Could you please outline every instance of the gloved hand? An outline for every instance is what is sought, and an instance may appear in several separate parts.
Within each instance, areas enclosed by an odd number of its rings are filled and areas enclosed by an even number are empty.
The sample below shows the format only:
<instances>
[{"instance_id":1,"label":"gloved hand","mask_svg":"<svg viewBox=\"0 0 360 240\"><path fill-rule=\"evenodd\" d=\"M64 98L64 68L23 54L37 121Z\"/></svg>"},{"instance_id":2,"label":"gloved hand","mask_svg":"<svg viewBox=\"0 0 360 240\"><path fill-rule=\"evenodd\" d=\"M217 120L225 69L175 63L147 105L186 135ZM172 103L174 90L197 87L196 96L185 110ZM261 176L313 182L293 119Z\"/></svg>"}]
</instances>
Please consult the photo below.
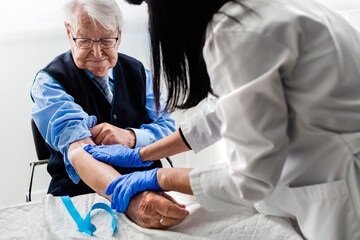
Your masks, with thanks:
<instances>
[{"instance_id":1,"label":"gloved hand","mask_svg":"<svg viewBox=\"0 0 360 240\"><path fill-rule=\"evenodd\" d=\"M95 146L88 145L84 147L84 150L91 154L94 158L112 165L120 167L124 167L128 168L133 167L148 167L154 162L150 161L146 162L142 162L139 153L140 148L133 149L126 147L122 145L117 144L115 145Z\"/></svg>"},{"instance_id":2,"label":"gloved hand","mask_svg":"<svg viewBox=\"0 0 360 240\"><path fill-rule=\"evenodd\" d=\"M115 209L119 212L125 212L127 208L132 197L133 196L140 192L148 190L155 191L163 191L159 185L157 179L156 175L158 168L147 171L135 172L128 174L123 175L114 180L108 187L105 192L106 195L112 195L111 204L111 208Z\"/></svg>"}]
</instances>

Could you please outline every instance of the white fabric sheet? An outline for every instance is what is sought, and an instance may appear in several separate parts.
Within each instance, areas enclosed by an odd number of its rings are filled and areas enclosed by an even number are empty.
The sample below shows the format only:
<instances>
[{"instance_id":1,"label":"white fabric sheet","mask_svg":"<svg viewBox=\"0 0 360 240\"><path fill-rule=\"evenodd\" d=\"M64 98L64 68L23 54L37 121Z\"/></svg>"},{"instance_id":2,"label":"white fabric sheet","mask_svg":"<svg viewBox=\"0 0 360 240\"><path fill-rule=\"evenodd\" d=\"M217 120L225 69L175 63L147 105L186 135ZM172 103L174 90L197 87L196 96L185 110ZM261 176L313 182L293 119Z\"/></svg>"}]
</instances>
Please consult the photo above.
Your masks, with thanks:
<instances>
[{"instance_id":1,"label":"white fabric sheet","mask_svg":"<svg viewBox=\"0 0 360 240\"><path fill-rule=\"evenodd\" d=\"M49 195L37 201L29 203L2 208L0 208L0 239L121 239L169 239L174 240L187 239L244 239L248 240L258 239L295 240L302 239L296 232L289 221L285 218L261 215L256 212L255 209L243 206L237 210L239 211L211 213L201 208L194 197L174 192L170 192L171 195L180 202L186 204L187 208L191 213L182 223L167 230L159 230L147 229L140 227L129 220L124 213L115 213L117 228L116 232L112 236L111 222L111 218L110 214L102 210L94 210L92 214L91 221L97 228L92 237L84 233L79 232L75 223L66 209L60 198ZM97 194L89 194L71 198L81 217L84 217L94 203L101 202L109 204L107 200Z\"/></svg>"}]
</instances>

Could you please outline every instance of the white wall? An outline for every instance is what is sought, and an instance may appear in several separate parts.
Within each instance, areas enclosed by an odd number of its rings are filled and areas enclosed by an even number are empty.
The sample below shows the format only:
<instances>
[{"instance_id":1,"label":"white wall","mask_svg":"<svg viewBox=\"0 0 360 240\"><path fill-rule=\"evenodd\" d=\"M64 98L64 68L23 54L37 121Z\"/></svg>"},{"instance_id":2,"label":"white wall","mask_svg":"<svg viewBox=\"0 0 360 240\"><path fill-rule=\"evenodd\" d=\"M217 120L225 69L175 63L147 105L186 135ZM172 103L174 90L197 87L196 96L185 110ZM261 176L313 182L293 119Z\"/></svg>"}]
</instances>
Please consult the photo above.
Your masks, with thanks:
<instances>
[{"instance_id":1,"label":"white wall","mask_svg":"<svg viewBox=\"0 0 360 240\"><path fill-rule=\"evenodd\" d=\"M339 11L344 11L356 9L360 9L360 1L356 0L316 0L323 3L333 9Z\"/></svg>"},{"instance_id":2,"label":"white wall","mask_svg":"<svg viewBox=\"0 0 360 240\"><path fill-rule=\"evenodd\" d=\"M1 136L0 141L1 166L0 171L0 207L25 202L25 195L27 188L29 173L29 162L36 160L36 156L30 126L30 114L32 103L29 95L29 91L36 72L46 65L54 57L68 49L68 44L63 26L63 21L61 9L63 1L53 0L37 0L29 1L22 0L18 1L9 1L0 8L0 20L1 24L0 41L0 74L1 78L0 99L1 108L0 127ZM124 1L119 1L126 22L124 26L122 43L120 47L120 51L135 57L142 61L146 67L150 66L149 41L147 31L147 17L146 6L136 7L127 5ZM173 158L175 165L181 167L197 167L223 160L222 141L208 149L196 155L190 153L182 154ZM343 11L349 20L360 26L360 16L349 10L360 9L360 1L350 0L319 0L327 4L334 9ZM44 167L40 167L36 172L36 176L33 191L42 194L47 190L49 178ZM195 109L186 113L178 112L173 114L178 124L182 120L191 115Z\"/></svg>"}]
</instances>

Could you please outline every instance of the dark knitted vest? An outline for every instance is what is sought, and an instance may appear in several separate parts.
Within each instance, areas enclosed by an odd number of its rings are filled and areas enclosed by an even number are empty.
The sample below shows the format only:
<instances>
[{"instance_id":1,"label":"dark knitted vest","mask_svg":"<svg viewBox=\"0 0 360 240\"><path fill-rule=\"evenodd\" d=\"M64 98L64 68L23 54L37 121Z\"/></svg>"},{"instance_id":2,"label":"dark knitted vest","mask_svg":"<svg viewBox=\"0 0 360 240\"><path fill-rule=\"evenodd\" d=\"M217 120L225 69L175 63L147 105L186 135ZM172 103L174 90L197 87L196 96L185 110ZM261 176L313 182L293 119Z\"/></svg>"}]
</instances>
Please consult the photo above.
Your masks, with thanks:
<instances>
[{"instance_id":1,"label":"dark knitted vest","mask_svg":"<svg viewBox=\"0 0 360 240\"><path fill-rule=\"evenodd\" d=\"M75 102L81 106L89 115L96 115L98 124L106 122L121 128L126 128L128 127L137 128L142 124L146 124L152 121L149 117L145 106L146 102L146 77L143 65L138 61L131 57L118 53L118 61L114 69L114 95L112 105L108 102L105 96L96 85L83 70L77 68L73 60L71 50L57 57L47 66L42 71L50 75L73 97ZM48 193L58 196L67 195L72 196L89 193L94 191L90 188L81 180L78 184L74 184L66 172L62 154L50 148L51 154L47 169L52 178L48 191ZM157 161L148 168L125 168L113 167L122 174L149 169L162 166L160 161Z\"/></svg>"}]
</instances>

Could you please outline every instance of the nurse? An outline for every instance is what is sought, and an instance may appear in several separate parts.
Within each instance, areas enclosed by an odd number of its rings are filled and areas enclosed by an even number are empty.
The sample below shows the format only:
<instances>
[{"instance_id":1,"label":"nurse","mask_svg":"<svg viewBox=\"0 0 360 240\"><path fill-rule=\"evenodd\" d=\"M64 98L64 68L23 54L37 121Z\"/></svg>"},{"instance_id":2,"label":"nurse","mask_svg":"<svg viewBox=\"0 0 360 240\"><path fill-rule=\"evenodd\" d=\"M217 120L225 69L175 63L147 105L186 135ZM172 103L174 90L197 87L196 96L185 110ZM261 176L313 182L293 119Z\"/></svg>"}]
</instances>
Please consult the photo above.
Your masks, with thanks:
<instances>
[{"instance_id":1,"label":"nurse","mask_svg":"<svg viewBox=\"0 0 360 240\"><path fill-rule=\"evenodd\" d=\"M222 138L225 142L227 154L223 162L207 167L194 169L166 168L121 176L109 185L106 194L112 194L112 207L125 212L130 198L137 193L145 190L164 191L172 190L194 195L203 208L209 211L218 211L235 209L244 204L253 204L260 213L293 218L297 220L303 235L308 239L360 239L360 35L340 16L313 0L250 0L244 1L210 0L183 0L179 1L159 0L148 0L154 74L154 94L159 100L160 75L168 88L168 110L187 109L195 106L207 97L204 108L182 124L174 134L142 149L129 149L119 145L97 147L87 145L86 150L99 160L116 164L126 165L129 158L138 163L144 162L169 156L192 149L196 153ZM159 221L165 223L173 219L159 215ZM143 2L127 0L135 4Z\"/></svg>"}]
</instances>

